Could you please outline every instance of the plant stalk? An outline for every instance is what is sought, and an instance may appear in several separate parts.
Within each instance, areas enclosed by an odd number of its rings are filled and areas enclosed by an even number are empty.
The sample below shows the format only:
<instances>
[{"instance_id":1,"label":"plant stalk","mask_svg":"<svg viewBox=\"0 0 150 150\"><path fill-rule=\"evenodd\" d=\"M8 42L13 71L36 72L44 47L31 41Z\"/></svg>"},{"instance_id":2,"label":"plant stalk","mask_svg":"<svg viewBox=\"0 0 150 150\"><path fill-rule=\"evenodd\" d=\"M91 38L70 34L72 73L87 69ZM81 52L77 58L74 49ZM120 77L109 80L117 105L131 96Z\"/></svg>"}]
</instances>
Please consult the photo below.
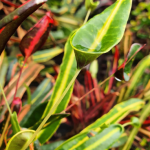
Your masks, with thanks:
<instances>
[{"instance_id":1,"label":"plant stalk","mask_svg":"<svg viewBox=\"0 0 150 150\"><path fill-rule=\"evenodd\" d=\"M130 134L130 135L127 142L126 143L122 150L130 150L131 147L135 137L138 132L140 128L141 127L134 127ZM146 104L141 113L141 116L139 120L141 125L142 125L142 124L148 116L150 112L150 102L149 100L148 104Z\"/></svg>"},{"instance_id":2,"label":"plant stalk","mask_svg":"<svg viewBox=\"0 0 150 150\"><path fill-rule=\"evenodd\" d=\"M7 99L4 92L2 87L0 83L0 89L4 98L6 105L8 109L10 115L12 115L12 112L7 101Z\"/></svg>"},{"instance_id":3,"label":"plant stalk","mask_svg":"<svg viewBox=\"0 0 150 150\"><path fill-rule=\"evenodd\" d=\"M83 25L86 23L90 15L91 11L91 9L89 9L86 15Z\"/></svg>"},{"instance_id":4,"label":"plant stalk","mask_svg":"<svg viewBox=\"0 0 150 150\"><path fill-rule=\"evenodd\" d=\"M27 58L26 56L22 67L21 66L21 70L20 70L18 79L16 85L15 93L13 99L14 100L16 96L19 83L22 72L25 64L27 60Z\"/></svg>"},{"instance_id":5,"label":"plant stalk","mask_svg":"<svg viewBox=\"0 0 150 150\"><path fill-rule=\"evenodd\" d=\"M37 129L33 135L26 143L21 150L25 150L35 138L36 136L40 131L49 118L53 113L57 107L60 103L61 101L64 97L68 91L78 75L81 70L79 69L78 68L74 76L63 93L62 95L57 101L47 115Z\"/></svg>"}]
</instances>

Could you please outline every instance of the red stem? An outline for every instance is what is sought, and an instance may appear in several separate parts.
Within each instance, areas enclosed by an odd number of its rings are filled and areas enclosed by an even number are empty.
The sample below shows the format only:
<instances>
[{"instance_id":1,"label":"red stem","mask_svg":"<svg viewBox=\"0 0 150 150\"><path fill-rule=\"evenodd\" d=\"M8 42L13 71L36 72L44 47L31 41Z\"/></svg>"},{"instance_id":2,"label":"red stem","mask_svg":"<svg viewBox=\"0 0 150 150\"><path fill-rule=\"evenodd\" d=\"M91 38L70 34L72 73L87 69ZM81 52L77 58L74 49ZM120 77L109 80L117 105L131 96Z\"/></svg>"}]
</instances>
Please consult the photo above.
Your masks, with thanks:
<instances>
[{"instance_id":1,"label":"red stem","mask_svg":"<svg viewBox=\"0 0 150 150\"><path fill-rule=\"evenodd\" d=\"M28 57L25 57L25 59L22 67L21 68L17 82L14 96L13 100L14 100L16 96L19 83L19 82L23 69Z\"/></svg>"},{"instance_id":2,"label":"red stem","mask_svg":"<svg viewBox=\"0 0 150 150\"><path fill-rule=\"evenodd\" d=\"M94 88L88 92L80 98L78 99L79 100L73 103L64 110L60 113L62 113L67 111L71 108L77 103L80 101L92 92L96 89L96 87ZM97 86L97 88L98 88L98 87Z\"/></svg>"},{"instance_id":3,"label":"red stem","mask_svg":"<svg viewBox=\"0 0 150 150\"><path fill-rule=\"evenodd\" d=\"M17 8L20 6L18 5L17 5L9 1L5 0L1 0L1 2L2 2L9 5L14 7Z\"/></svg>"}]
</instances>

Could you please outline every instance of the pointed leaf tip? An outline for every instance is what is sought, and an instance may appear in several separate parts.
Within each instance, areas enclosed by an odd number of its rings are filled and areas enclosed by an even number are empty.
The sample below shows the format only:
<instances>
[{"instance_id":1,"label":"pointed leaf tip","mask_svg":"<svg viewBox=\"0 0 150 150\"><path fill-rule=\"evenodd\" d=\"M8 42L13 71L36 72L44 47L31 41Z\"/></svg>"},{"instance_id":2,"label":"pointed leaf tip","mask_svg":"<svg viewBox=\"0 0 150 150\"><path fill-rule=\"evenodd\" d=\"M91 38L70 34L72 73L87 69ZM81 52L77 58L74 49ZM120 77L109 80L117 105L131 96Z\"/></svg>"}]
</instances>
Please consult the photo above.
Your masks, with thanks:
<instances>
[{"instance_id":1,"label":"pointed leaf tip","mask_svg":"<svg viewBox=\"0 0 150 150\"><path fill-rule=\"evenodd\" d=\"M43 45L47 39L52 26L54 22L50 14L50 10L49 12L47 12L45 16L36 23L27 33L23 38L22 41L21 41L19 46L22 53L25 57L28 57L36 51L40 49Z\"/></svg>"}]
</instances>

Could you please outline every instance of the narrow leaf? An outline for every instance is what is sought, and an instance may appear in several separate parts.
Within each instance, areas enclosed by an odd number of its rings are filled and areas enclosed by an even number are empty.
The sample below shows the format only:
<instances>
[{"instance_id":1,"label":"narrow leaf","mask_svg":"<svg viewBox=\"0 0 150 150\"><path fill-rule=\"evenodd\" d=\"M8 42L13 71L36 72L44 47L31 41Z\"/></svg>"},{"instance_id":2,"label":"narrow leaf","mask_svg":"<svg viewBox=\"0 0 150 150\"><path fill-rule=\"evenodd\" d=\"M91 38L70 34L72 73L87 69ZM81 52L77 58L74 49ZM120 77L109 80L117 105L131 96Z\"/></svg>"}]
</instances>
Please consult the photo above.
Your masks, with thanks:
<instances>
[{"instance_id":1,"label":"narrow leaf","mask_svg":"<svg viewBox=\"0 0 150 150\"><path fill-rule=\"evenodd\" d=\"M48 113L49 111L60 97L73 77L74 76L77 69L77 66L74 52L70 44L69 40L68 40L65 46L63 61L63 62L60 68L60 72L56 81L52 95L50 100L43 115L44 118ZM41 143L45 143L53 134L56 131L60 124L60 121L57 121L54 123L44 130L44 128L39 134L39 140ZM58 106L54 113L59 113L65 109L69 103L73 88L73 84L61 102Z\"/></svg>"},{"instance_id":2,"label":"narrow leaf","mask_svg":"<svg viewBox=\"0 0 150 150\"><path fill-rule=\"evenodd\" d=\"M33 62L34 61L38 63L41 63L49 61L49 60L63 52L63 49L59 48L60 47L57 47L49 49L36 52L32 55Z\"/></svg>"},{"instance_id":3,"label":"narrow leaf","mask_svg":"<svg viewBox=\"0 0 150 150\"><path fill-rule=\"evenodd\" d=\"M0 83L2 86L3 87L5 83L5 79L8 67L9 66L8 63L7 57L5 55L5 50L0 57ZM1 89L0 92L1 94Z\"/></svg>"},{"instance_id":4,"label":"narrow leaf","mask_svg":"<svg viewBox=\"0 0 150 150\"><path fill-rule=\"evenodd\" d=\"M17 118L17 112L16 114L15 110L11 116L11 123L13 131L13 134L15 134L19 132L20 131L21 131Z\"/></svg>"}]
</instances>

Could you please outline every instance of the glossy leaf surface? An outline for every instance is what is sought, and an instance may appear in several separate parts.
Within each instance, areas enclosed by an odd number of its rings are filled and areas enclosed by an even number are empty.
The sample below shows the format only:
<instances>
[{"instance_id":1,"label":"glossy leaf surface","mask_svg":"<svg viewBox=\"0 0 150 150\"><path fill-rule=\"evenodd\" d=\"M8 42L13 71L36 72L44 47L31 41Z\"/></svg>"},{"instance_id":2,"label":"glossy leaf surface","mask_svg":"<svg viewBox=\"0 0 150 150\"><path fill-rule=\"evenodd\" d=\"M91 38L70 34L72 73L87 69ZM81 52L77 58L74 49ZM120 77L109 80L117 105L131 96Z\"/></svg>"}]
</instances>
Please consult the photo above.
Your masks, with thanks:
<instances>
[{"instance_id":1,"label":"glossy leaf surface","mask_svg":"<svg viewBox=\"0 0 150 150\"><path fill-rule=\"evenodd\" d=\"M118 142L116 142L111 146L112 148L117 147L119 147L125 144L128 138L127 134L123 133L125 134L122 134L120 138L116 141Z\"/></svg>"},{"instance_id":2,"label":"glossy leaf surface","mask_svg":"<svg viewBox=\"0 0 150 150\"><path fill-rule=\"evenodd\" d=\"M23 4L18 8L14 11L2 19L0 21L0 29L7 24L12 21L16 19L13 19L18 17L16 16L20 17L24 12L25 14L25 11L28 11L33 9L34 6L35 8L35 6L40 4L43 5L41 4L45 2L48 0L37 0L39 1L35 0L28 0L27 2Z\"/></svg>"},{"instance_id":3,"label":"glossy leaf surface","mask_svg":"<svg viewBox=\"0 0 150 150\"><path fill-rule=\"evenodd\" d=\"M22 127L30 128L31 129L36 130L37 128L43 120L44 119L38 119L41 118L46 106L48 102L43 102L45 103L42 103L35 108L33 112L32 110L32 114L30 110L30 117L27 113L27 117L26 122L25 121L23 125L22 123ZM44 128L45 128L56 121L61 119L70 115L71 114L64 113L62 114L55 114L51 116L43 127Z\"/></svg>"},{"instance_id":4,"label":"glossy leaf surface","mask_svg":"<svg viewBox=\"0 0 150 150\"><path fill-rule=\"evenodd\" d=\"M83 143L80 146L76 147L75 148L73 144L71 148L68 142L68 146L67 144L63 144L59 146L56 150L61 150L59 149L64 150L104 150L109 149L112 144L119 138L124 131L123 127L121 125L117 124L115 125L111 125L107 128L103 129L100 133L96 133L96 134L90 137L87 136L89 135L86 135L88 139L88 140Z\"/></svg>"},{"instance_id":5,"label":"glossy leaf surface","mask_svg":"<svg viewBox=\"0 0 150 150\"><path fill-rule=\"evenodd\" d=\"M21 150L24 144L31 138L35 131L31 130L24 130L22 131L21 131L14 135L9 141L6 147L6 150Z\"/></svg>"},{"instance_id":6,"label":"glossy leaf surface","mask_svg":"<svg viewBox=\"0 0 150 150\"><path fill-rule=\"evenodd\" d=\"M122 126L118 124L119 125L111 125L107 128L103 130L99 133L92 137L84 143L77 148L76 150L92 150L90 149L97 150L104 150L109 149L112 144L119 138L124 131L123 127Z\"/></svg>"},{"instance_id":7,"label":"glossy leaf surface","mask_svg":"<svg viewBox=\"0 0 150 150\"><path fill-rule=\"evenodd\" d=\"M86 131L90 129L97 128L98 126L107 125L114 123L118 123L120 121L128 114L133 111L137 111L143 107L144 103L141 99L136 98L132 98L128 100L119 104L118 104L111 109L108 113L104 115L100 118L98 119L92 124L85 128L82 132Z\"/></svg>"},{"instance_id":8,"label":"glossy leaf surface","mask_svg":"<svg viewBox=\"0 0 150 150\"><path fill-rule=\"evenodd\" d=\"M60 121L61 119L69 116L71 114L67 113L59 113L61 114L57 114L51 115L51 116L43 127L42 131L43 130L46 128L50 128L48 127L57 121ZM35 124L35 125L30 128L32 129L37 129L39 125L40 125L43 120L42 118L40 121Z\"/></svg>"},{"instance_id":9,"label":"glossy leaf surface","mask_svg":"<svg viewBox=\"0 0 150 150\"><path fill-rule=\"evenodd\" d=\"M75 75L77 68L77 66L74 52L70 44L69 40L68 40L65 46L64 55L62 64L60 68L60 72L57 78L53 91L51 98L49 102L43 115L44 118L48 113L49 111L60 97L73 77ZM44 130L44 129L40 132L39 136L39 140L41 143L45 143L53 134L57 129L59 127L60 121L57 121L54 123ZM65 109L69 103L73 88L73 84L61 102L58 106L54 113L59 113Z\"/></svg>"},{"instance_id":10,"label":"glossy leaf surface","mask_svg":"<svg viewBox=\"0 0 150 150\"><path fill-rule=\"evenodd\" d=\"M50 12L47 12L45 16L36 23L27 33L23 38L21 41L19 46L22 53L25 57L28 57L36 51L40 49L43 45L47 39L49 34L49 32L52 26L53 22L53 20L50 15Z\"/></svg>"},{"instance_id":11,"label":"glossy leaf surface","mask_svg":"<svg viewBox=\"0 0 150 150\"><path fill-rule=\"evenodd\" d=\"M33 62L34 61L38 63L46 62L56 56L63 52L63 49L59 48L60 47L55 47L55 48L44 50L36 52L32 55Z\"/></svg>"},{"instance_id":12,"label":"glossy leaf surface","mask_svg":"<svg viewBox=\"0 0 150 150\"><path fill-rule=\"evenodd\" d=\"M5 25L6 25L3 29L3 30L0 34L0 54L1 54L5 47L7 42L8 42L9 38L14 34L16 30L23 21L31 14L41 6L46 0L31 0L29 1L25 4L20 7L1 20L0 21L0 28L1 28Z\"/></svg>"},{"instance_id":13,"label":"glossy leaf surface","mask_svg":"<svg viewBox=\"0 0 150 150\"><path fill-rule=\"evenodd\" d=\"M106 114L87 127L78 134L74 136L66 141L60 146L64 147L62 146L66 147L67 145L67 148L72 150L77 148L80 147L81 144L85 142L89 139L87 135L91 130L95 131L96 132L100 132L101 128L105 128L109 125L112 124L117 123L121 120L132 111L137 111L143 107L144 103L142 100L138 99L131 99L125 102L121 102L123 103L118 104L113 108ZM59 148L57 149L59 150Z\"/></svg>"},{"instance_id":14,"label":"glossy leaf surface","mask_svg":"<svg viewBox=\"0 0 150 150\"><path fill-rule=\"evenodd\" d=\"M71 38L71 44L75 52L76 57L78 65L78 68L81 68L88 64L98 57L102 54L107 52L112 48L120 41L123 36L126 25L129 15L131 8L132 1L130 0L117 0L115 3L106 9L100 14L91 19L84 25L75 32Z\"/></svg>"},{"instance_id":15,"label":"glossy leaf surface","mask_svg":"<svg viewBox=\"0 0 150 150\"><path fill-rule=\"evenodd\" d=\"M62 141L57 141L50 144L45 145L41 146L42 150L55 150L55 148L56 148L64 142L65 141L60 140Z\"/></svg>"}]
</instances>

